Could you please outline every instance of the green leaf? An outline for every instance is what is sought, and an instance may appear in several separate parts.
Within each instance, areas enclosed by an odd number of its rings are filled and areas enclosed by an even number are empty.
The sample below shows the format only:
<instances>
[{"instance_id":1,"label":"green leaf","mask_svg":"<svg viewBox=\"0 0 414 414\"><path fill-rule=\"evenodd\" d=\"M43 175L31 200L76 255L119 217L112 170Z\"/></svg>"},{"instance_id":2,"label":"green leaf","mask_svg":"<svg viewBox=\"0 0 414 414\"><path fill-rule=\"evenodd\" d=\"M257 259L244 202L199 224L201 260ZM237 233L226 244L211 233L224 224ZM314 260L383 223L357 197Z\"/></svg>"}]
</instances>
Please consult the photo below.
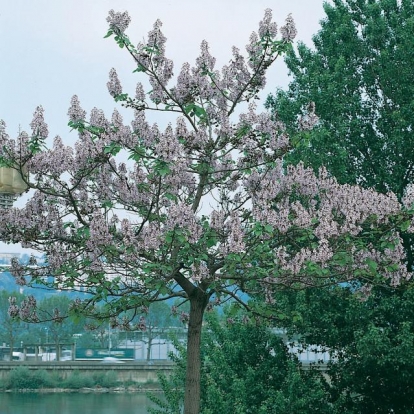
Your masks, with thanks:
<instances>
[{"instance_id":1,"label":"green leaf","mask_svg":"<svg viewBox=\"0 0 414 414\"><path fill-rule=\"evenodd\" d=\"M112 142L111 144L105 147L104 148L104 153L107 154L115 155L119 153L122 148L120 144L118 143Z\"/></svg>"},{"instance_id":2,"label":"green leaf","mask_svg":"<svg viewBox=\"0 0 414 414\"><path fill-rule=\"evenodd\" d=\"M112 208L113 206L113 202L110 200L104 200L103 202L102 200L101 206L105 208Z\"/></svg>"},{"instance_id":3,"label":"green leaf","mask_svg":"<svg viewBox=\"0 0 414 414\"><path fill-rule=\"evenodd\" d=\"M206 244L208 248L210 248L216 245L218 241L219 240L215 237L208 237L206 241Z\"/></svg>"},{"instance_id":4,"label":"green leaf","mask_svg":"<svg viewBox=\"0 0 414 414\"><path fill-rule=\"evenodd\" d=\"M401 231L405 232L406 231L407 231L411 224L411 220L408 220L401 223L400 227Z\"/></svg>"},{"instance_id":5,"label":"green leaf","mask_svg":"<svg viewBox=\"0 0 414 414\"><path fill-rule=\"evenodd\" d=\"M141 65L137 65L139 66L131 73L134 73L145 72L146 69Z\"/></svg>"},{"instance_id":6,"label":"green leaf","mask_svg":"<svg viewBox=\"0 0 414 414\"><path fill-rule=\"evenodd\" d=\"M366 263L368 266L368 267L372 273L376 273L377 272L378 264L377 262L373 260L368 258L367 260L366 258Z\"/></svg>"},{"instance_id":7,"label":"green leaf","mask_svg":"<svg viewBox=\"0 0 414 414\"><path fill-rule=\"evenodd\" d=\"M89 237L90 235L90 231L89 227L84 226L77 229L77 235L81 237Z\"/></svg>"},{"instance_id":8,"label":"green leaf","mask_svg":"<svg viewBox=\"0 0 414 414\"><path fill-rule=\"evenodd\" d=\"M164 194L164 196L165 198L170 200L175 201L177 200L177 196L173 194L167 192L167 193Z\"/></svg>"}]
</instances>

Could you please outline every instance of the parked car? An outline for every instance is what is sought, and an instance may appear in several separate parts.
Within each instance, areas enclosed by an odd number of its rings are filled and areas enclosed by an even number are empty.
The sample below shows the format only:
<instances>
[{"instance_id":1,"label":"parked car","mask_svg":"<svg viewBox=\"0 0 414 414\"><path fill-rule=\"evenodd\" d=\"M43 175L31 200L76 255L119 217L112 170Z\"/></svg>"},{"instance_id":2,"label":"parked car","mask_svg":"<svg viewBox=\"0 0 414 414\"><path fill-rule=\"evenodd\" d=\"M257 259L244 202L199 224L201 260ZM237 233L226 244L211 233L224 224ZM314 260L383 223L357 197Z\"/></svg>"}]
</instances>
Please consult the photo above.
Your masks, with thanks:
<instances>
[{"instance_id":1,"label":"parked car","mask_svg":"<svg viewBox=\"0 0 414 414\"><path fill-rule=\"evenodd\" d=\"M101 362L102 363L123 363L125 362L121 360L114 357L104 357Z\"/></svg>"}]
</instances>

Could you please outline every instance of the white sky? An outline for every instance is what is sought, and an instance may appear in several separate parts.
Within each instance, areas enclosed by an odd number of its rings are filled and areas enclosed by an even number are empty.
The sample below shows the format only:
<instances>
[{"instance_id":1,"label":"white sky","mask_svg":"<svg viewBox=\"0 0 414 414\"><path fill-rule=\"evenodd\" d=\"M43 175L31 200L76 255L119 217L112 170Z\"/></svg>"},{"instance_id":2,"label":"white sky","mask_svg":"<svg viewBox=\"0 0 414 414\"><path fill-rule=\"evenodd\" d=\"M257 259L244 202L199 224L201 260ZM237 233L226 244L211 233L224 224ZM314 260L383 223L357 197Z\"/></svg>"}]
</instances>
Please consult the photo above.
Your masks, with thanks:
<instances>
[{"instance_id":1,"label":"white sky","mask_svg":"<svg viewBox=\"0 0 414 414\"><path fill-rule=\"evenodd\" d=\"M132 20L127 33L134 44L146 37L157 17L163 22L163 33L168 38L166 56L174 60L174 71L176 75L185 61L193 63L198 55L200 42L205 39L209 42L211 54L217 58L216 69L226 64L231 56L231 48L234 44L243 51L252 31L256 31L266 8L272 8L274 19L280 28L289 12L293 15L298 31L297 39L311 45L311 38L319 29L319 21L324 17L323 0L211 0L205 1L183 0L0 0L0 118L6 122L9 136L16 137L20 125L23 130L30 131L29 124L36 106L43 105L51 139L59 134L67 144L76 138L73 132L69 137L67 112L72 95L77 94L83 108L89 112L95 106L104 110L109 118L115 107L120 108L119 104L114 103L106 88L109 71L112 67L116 68L125 92L134 95L136 82L142 80L142 74L131 73L135 68L134 62L125 50L118 47L112 38L104 39L108 26L106 19L109 10L122 11L128 10ZM282 59L269 70L267 87L261 95L264 98L278 87L286 87L288 83L287 70ZM0 243L0 251L15 251L20 249ZM126 121L132 118L132 114L124 116ZM159 125L164 123L157 119Z\"/></svg>"}]
</instances>

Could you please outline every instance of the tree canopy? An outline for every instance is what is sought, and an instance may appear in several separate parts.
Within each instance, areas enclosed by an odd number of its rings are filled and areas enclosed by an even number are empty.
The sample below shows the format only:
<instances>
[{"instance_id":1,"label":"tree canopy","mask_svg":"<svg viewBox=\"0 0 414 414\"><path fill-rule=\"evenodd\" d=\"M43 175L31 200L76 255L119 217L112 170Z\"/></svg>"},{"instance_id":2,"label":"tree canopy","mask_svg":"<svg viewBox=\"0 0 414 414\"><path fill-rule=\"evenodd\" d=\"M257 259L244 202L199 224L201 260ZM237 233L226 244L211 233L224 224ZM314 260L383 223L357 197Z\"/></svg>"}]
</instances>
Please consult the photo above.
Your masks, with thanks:
<instances>
[{"instance_id":1,"label":"tree canopy","mask_svg":"<svg viewBox=\"0 0 414 414\"><path fill-rule=\"evenodd\" d=\"M284 169L282 158L292 148L284 125L267 113L258 113L254 101L265 84L266 72L277 57L290 49L296 30L291 15L280 30L281 38L277 39L277 28L268 9L246 48L246 57L234 46L230 63L218 71L205 40L194 66L185 63L173 81L173 61L166 57L166 39L161 30L161 21L156 21L146 40L135 46L125 33L131 20L128 13L109 12L107 37L111 37L131 55L136 73L147 77L152 89L146 93L140 82L133 97L124 92L115 69L111 69L108 90L116 101L133 110L135 116L131 126L124 125L121 115L116 109L109 121L101 110L93 108L88 121L77 96L73 96L68 113L70 127L79 134L74 147L65 145L61 137L56 137L50 149L47 145L48 130L42 106L36 109L29 134L21 132L15 140L7 135L4 121L0 125L0 165L19 171L31 192L25 207L0 212L0 239L45 252L46 263L38 263L33 257L28 266L13 261L11 270L19 284L37 283L64 290L82 290L90 296L73 301L70 312L99 317L110 316L113 326L123 326L125 312L175 297L189 302L186 380L184 414L198 414L200 405L200 344L203 316L206 309L231 298L250 312L278 319L258 302L248 302L246 293L261 295L271 303L273 291L285 287L300 289L310 285L317 286L357 281L357 289L368 283L382 282L395 286L411 276L404 265L404 252L398 232L402 226L409 226L414 193L410 193L401 203L394 194L383 194L356 186L341 185L323 169L317 173L301 164ZM145 118L147 111L169 112L178 116L175 127L170 124L162 132L157 124L149 125ZM35 298L29 297L22 306L11 302L10 313L35 322L38 318ZM300 120L301 128L308 131L317 120L312 104ZM107 303L97 313L96 303ZM234 115L238 106L242 115Z\"/></svg>"}]
</instances>

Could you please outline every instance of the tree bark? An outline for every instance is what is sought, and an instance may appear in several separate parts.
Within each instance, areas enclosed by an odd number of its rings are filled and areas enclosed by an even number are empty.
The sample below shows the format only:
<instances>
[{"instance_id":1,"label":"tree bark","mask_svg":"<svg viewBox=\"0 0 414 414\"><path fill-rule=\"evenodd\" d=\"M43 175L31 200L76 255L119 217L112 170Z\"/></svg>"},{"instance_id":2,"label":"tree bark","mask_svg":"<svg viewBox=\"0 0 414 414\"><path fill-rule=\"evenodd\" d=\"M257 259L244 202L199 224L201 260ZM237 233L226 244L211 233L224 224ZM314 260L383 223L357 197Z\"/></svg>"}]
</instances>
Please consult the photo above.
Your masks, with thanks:
<instances>
[{"instance_id":1,"label":"tree bark","mask_svg":"<svg viewBox=\"0 0 414 414\"><path fill-rule=\"evenodd\" d=\"M147 361L150 361L151 357L152 338L151 336L152 334L153 333L149 333L147 348L147 355L146 357Z\"/></svg>"},{"instance_id":2,"label":"tree bark","mask_svg":"<svg viewBox=\"0 0 414 414\"><path fill-rule=\"evenodd\" d=\"M190 309L188 330L187 351L187 359L186 378L184 400L184 414L200 414L201 385L200 383L201 373L201 337L203 317L204 311L208 302L208 297L206 293L199 288L195 288L190 298Z\"/></svg>"}]
</instances>

